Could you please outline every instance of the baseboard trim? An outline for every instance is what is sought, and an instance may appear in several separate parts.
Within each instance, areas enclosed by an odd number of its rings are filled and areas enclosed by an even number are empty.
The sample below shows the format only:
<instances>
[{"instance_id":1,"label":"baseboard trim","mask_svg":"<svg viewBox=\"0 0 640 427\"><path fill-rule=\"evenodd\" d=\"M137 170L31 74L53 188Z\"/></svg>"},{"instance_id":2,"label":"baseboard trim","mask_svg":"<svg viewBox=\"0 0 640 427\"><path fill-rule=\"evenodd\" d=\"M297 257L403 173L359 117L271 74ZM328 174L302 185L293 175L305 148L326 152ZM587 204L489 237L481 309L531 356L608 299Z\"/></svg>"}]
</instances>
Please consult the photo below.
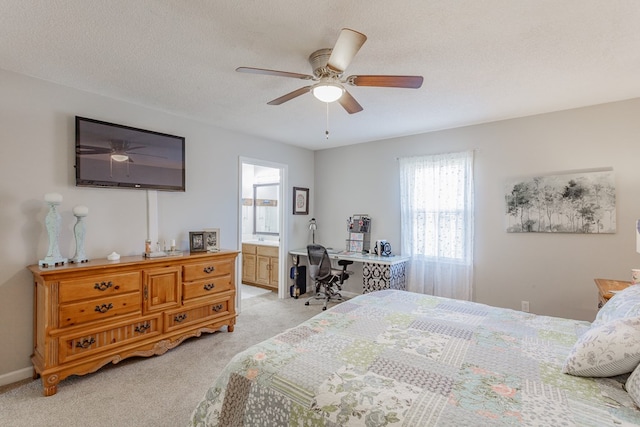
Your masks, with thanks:
<instances>
[{"instance_id":1,"label":"baseboard trim","mask_svg":"<svg viewBox=\"0 0 640 427\"><path fill-rule=\"evenodd\" d=\"M0 386L4 386L10 384L21 381L25 379L33 377L33 367L28 367L15 371L0 375Z\"/></svg>"}]
</instances>

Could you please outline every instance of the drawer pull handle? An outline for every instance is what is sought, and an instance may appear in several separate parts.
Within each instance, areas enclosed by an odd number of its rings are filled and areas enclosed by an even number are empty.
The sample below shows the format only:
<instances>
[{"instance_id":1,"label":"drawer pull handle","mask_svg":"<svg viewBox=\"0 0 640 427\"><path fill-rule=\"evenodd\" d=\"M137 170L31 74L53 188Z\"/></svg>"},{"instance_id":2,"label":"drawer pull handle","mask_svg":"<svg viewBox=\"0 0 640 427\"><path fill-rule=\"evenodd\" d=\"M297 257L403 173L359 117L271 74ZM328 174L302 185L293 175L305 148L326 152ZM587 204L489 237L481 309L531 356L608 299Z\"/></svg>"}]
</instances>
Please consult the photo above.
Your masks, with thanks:
<instances>
[{"instance_id":1,"label":"drawer pull handle","mask_svg":"<svg viewBox=\"0 0 640 427\"><path fill-rule=\"evenodd\" d=\"M185 313L177 315L174 317L174 321L177 323L180 323L186 319L187 318L187 314Z\"/></svg>"},{"instance_id":2,"label":"drawer pull handle","mask_svg":"<svg viewBox=\"0 0 640 427\"><path fill-rule=\"evenodd\" d=\"M111 303L107 304L103 304L99 306L95 306L95 307L94 311L102 313L106 313L108 311L113 308L113 304Z\"/></svg>"},{"instance_id":3,"label":"drawer pull handle","mask_svg":"<svg viewBox=\"0 0 640 427\"><path fill-rule=\"evenodd\" d=\"M205 267L203 270L204 273L208 274L212 273L215 269L215 267L213 266L207 266L209 267Z\"/></svg>"},{"instance_id":4,"label":"drawer pull handle","mask_svg":"<svg viewBox=\"0 0 640 427\"><path fill-rule=\"evenodd\" d=\"M144 323L146 324L136 326L134 329L135 332L139 333L143 333L147 331L151 327L149 323Z\"/></svg>"},{"instance_id":5,"label":"drawer pull handle","mask_svg":"<svg viewBox=\"0 0 640 427\"><path fill-rule=\"evenodd\" d=\"M224 304L218 304L214 306L213 305L212 309L214 312L218 312L222 310L224 306L222 305Z\"/></svg>"},{"instance_id":6,"label":"drawer pull handle","mask_svg":"<svg viewBox=\"0 0 640 427\"><path fill-rule=\"evenodd\" d=\"M92 337L89 339L84 339L81 341L77 341L75 345L76 348L81 348L85 349L89 347L93 344L95 343L95 339Z\"/></svg>"},{"instance_id":7,"label":"drawer pull handle","mask_svg":"<svg viewBox=\"0 0 640 427\"><path fill-rule=\"evenodd\" d=\"M203 286L204 290L209 291L213 289L214 289L215 285L214 283L208 283Z\"/></svg>"},{"instance_id":8,"label":"drawer pull handle","mask_svg":"<svg viewBox=\"0 0 640 427\"><path fill-rule=\"evenodd\" d=\"M95 283L94 288L95 289L100 291L104 291L112 287L113 285L114 284L110 281L108 282Z\"/></svg>"}]
</instances>

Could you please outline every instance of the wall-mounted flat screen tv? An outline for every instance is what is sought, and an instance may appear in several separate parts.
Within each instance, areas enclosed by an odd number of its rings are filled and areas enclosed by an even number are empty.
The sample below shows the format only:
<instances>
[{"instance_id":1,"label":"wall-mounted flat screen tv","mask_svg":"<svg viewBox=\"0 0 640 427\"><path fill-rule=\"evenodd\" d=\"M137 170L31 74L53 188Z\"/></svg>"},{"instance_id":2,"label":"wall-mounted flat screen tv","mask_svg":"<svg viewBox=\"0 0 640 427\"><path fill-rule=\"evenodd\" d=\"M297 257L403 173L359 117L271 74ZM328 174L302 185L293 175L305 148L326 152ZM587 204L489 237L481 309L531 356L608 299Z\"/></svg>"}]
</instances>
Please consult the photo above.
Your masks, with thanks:
<instances>
[{"instance_id":1,"label":"wall-mounted flat screen tv","mask_svg":"<svg viewBox=\"0 0 640 427\"><path fill-rule=\"evenodd\" d=\"M76 116L76 166L76 186L103 187L163 190L168 191L185 191L185 138L147 130Z\"/></svg>"}]
</instances>

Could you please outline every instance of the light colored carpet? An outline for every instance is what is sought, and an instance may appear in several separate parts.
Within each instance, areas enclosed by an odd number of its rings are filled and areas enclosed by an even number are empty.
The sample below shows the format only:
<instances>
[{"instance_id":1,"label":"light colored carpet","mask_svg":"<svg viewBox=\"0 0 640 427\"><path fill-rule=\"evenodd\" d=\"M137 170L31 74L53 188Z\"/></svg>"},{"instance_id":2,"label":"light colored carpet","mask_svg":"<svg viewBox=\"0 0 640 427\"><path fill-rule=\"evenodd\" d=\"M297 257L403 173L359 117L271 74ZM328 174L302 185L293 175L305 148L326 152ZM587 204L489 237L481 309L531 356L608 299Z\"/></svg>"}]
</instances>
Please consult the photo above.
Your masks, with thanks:
<instances>
[{"instance_id":1,"label":"light colored carpet","mask_svg":"<svg viewBox=\"0 0 640 427\"><path fill-rule=\"evenodd\" d=\"M217 375L234 355L250 346L296 325L322 311L320 304L305 306L302 298L297 300L290 298L278 300L275 293L269 293L242 300L242 312L238 317L234 333L229 333L225 330L190 340L160 356L127 359L116 365L107 365L95 373L83 376L72 376L59 383L57 395L44 398L40 379L28 383L0 394L0 426L22 427L49 426L119 426L186 426L193 410Z\"/></svg>"},{"instance_id":2,"label":"light colored carpet","mask_svg":"<svg viewBox=\"0 0 640 427\"><path fill-rule=\"evenodd\" d=\"M250 298L272 292L271 290L266 289L254 286L244 284L240 284L241 299L245 299Z\"/></svg>"}]
</instances>

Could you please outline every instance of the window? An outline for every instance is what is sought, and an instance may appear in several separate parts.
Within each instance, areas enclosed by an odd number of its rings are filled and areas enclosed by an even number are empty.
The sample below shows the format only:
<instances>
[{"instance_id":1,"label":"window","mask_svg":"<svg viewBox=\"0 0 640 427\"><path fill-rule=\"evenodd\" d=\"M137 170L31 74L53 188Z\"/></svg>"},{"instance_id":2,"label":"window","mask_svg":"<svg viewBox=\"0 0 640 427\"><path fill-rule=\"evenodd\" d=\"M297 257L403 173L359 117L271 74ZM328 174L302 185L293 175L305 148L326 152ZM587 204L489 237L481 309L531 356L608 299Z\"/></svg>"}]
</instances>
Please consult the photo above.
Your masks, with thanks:
<instances>
[{"instance_id":1,"label":"window","mask_svg":"<svg viewBox=\"0 0 640 427\"><path fill-rule=\"evenodd\" d=\"M473 152L464 152L433 155L400 159L401 205L402 253L411 256L411 268L410 283L425 293L441 294L427 288L446 287L446 283L457 289L453 294L465 299L470 299L473 258ZM458 265L467 279L460 289L456 282L462 280L451 265ZM437 271L446 271L447 275L438 274ZM424 274L418 273L414 278L414 273L425 270ZM425 282L434 282L427 286L425 291ZM450 296L448 289L443 296Z\"/></svg>"}]
</instances>

